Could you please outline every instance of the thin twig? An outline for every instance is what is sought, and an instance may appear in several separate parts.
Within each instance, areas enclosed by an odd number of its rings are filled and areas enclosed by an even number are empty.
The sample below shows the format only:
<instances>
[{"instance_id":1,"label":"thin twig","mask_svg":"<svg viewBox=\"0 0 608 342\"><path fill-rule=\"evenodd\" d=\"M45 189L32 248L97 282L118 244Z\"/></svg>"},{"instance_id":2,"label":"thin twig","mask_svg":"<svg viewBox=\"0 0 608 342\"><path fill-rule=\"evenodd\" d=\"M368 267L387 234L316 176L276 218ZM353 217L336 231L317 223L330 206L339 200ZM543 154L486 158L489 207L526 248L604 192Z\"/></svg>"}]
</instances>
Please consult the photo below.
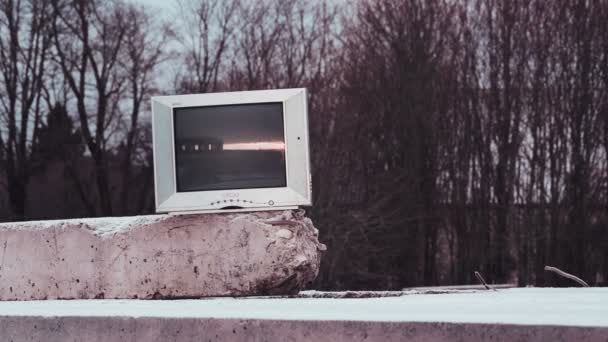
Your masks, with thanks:
<instances>
[{"instance_id":1,"label":"thin twig","mask_svg":"<svg viewBox=\"0 0 608 342\"><path fill-rule=\"evenodd\" d=\"M488 290L495 290L495 289L489 286L484 279L481 274L477 271L474 272L474 273L477 278L484 287Z\"/></svg>"},{"instance_id":2,"label":"thin twig","mask_svg":"<svg viewBox=\"0 0 608 342\"><path fill-rule=\"evenodd\" d=\"M579 278L571 274L565 272L555 267L550 266L546 266L545 265L544 270L553 272L561 276L572 280L584 287L589 287L589 286L586 282Z\"/></svg>"}]
</instances>

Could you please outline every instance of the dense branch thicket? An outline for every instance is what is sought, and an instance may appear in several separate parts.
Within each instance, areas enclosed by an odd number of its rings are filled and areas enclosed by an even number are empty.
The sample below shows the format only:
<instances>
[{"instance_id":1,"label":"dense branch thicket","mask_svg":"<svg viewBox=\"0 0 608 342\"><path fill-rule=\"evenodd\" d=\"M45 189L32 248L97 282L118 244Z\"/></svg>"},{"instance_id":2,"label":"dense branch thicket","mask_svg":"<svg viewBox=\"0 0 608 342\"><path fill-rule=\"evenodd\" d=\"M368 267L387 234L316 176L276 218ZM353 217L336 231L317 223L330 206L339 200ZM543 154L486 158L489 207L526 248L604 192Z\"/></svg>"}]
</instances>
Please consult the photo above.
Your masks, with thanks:
<instances>
[{"instance_id":1,"label":"dense branch thicket","mask_svg":"<svg viewBox=\"0 0 608 342\"><path fill-rule=\"evenodd\" d=\"M569 285L543 269L550 263L595 284L608 284L608 0L547 1L543 0L359 0L352 4L301 0L188 0L180 1L173 27L152 20L146 9L121 1L20 1L2 0L0 10L0 69L0 215L5 220L144 213L153 211L148 97L155 94L297 87L308 87L315 205L309 210L328 248L316 287L328 289L393 289L413 285L472 283L477 269L491 282L515 282L521 285Z\"/></svg>"}]
</instances>

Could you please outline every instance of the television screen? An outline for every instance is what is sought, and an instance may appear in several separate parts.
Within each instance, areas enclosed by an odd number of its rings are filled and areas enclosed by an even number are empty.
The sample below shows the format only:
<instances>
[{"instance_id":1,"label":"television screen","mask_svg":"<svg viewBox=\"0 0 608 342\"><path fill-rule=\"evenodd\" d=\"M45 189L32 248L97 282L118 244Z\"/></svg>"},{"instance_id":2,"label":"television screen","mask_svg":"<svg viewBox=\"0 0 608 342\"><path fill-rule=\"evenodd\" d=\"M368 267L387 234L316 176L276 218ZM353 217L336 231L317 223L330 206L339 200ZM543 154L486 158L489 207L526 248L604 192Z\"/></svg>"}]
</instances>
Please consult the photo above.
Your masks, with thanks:
<instances>
[{"instance_id":1,"label":"television screen","mask_svg":"<svg viewBox=\"0 0 608 342\"><path fill-rule=\"evenodd\" d=\"M178 192L280 187L286 187L285 145L283 115L283 102L176 108L174 108L174 124L176 183Z\"/></svg>"}]
</instances>

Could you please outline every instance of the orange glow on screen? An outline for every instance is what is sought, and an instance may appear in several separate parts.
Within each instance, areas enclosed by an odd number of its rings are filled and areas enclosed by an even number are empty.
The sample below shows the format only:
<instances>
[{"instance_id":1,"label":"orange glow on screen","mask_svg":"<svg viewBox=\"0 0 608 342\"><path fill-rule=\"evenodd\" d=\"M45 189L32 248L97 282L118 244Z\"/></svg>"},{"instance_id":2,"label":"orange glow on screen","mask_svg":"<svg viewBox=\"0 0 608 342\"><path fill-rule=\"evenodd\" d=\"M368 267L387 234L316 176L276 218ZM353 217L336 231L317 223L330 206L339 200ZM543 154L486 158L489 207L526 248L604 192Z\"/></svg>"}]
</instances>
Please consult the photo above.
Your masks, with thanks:
<instances>
[{"instance_id":1,"label":"orange glow on screen","mask_svg":"<svg viewBox=\"0 0 608 342\"><path fill-rule=\"evenodd\" d=\"M223 150L284 150L285 146L284 142L278 141L273 142L264 142L242 143L228 143L223 145Z\"/></svg>"}]
</instances>

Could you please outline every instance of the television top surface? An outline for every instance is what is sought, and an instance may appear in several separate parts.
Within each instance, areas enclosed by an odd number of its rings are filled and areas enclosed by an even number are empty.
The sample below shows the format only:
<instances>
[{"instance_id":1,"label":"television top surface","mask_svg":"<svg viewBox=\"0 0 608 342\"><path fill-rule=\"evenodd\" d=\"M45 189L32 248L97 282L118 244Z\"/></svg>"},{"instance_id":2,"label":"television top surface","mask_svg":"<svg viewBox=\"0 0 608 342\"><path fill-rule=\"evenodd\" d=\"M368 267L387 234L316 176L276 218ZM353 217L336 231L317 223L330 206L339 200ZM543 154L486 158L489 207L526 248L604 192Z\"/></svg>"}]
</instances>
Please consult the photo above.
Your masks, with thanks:
<instances>
[{"instance_id":1,"label":"television top surface","mask_svg":"<svg viewBox=\"0 0 608 342\"><path fill-rule=\"evenodd\" d=\"M230 209L243 210L261 210L287 208L311 204L311 189L306 100L306 89L282 89L274 90L165 96L152 98L156 210L160 212L206 212Z\"/></svg>"}]
</instances>

